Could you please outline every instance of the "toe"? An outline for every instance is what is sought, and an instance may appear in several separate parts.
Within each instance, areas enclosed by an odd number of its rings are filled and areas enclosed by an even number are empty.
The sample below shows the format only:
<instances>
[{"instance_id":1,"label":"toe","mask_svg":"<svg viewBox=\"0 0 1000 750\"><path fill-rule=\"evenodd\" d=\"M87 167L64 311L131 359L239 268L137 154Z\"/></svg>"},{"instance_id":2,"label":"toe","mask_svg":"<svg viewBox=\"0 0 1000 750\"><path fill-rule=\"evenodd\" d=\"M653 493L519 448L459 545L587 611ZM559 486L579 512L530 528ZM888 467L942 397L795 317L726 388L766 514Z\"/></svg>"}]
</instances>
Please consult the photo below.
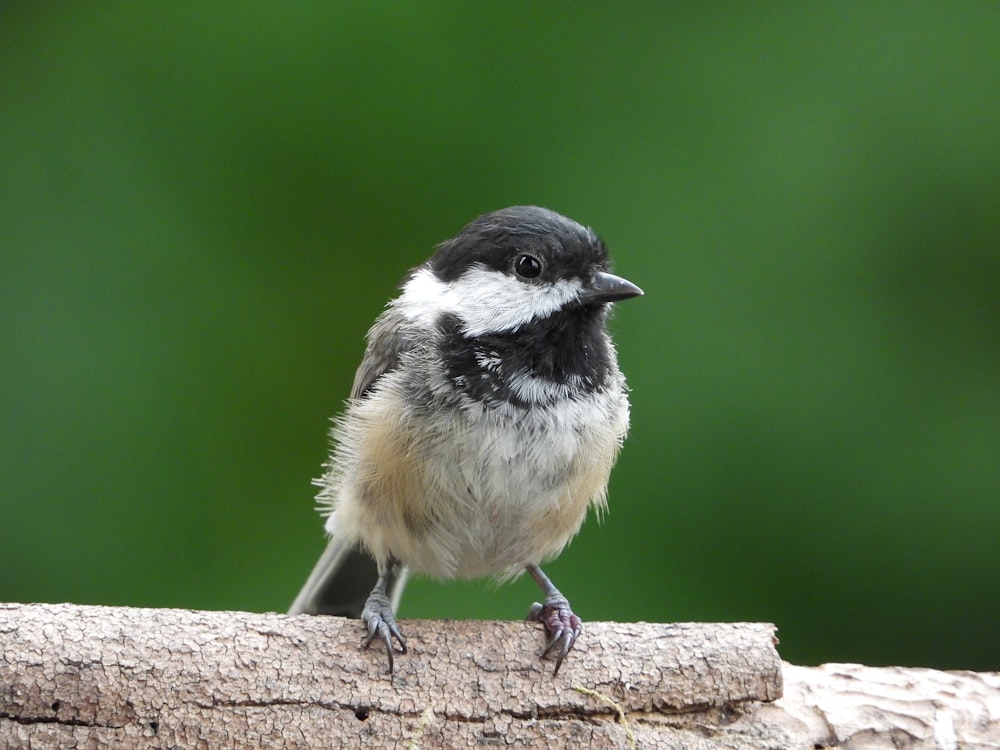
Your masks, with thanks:
<instances>
[{"instance_id":1,"label":"toe","mask_svg":"<svg viewBox=\"0 0 1000 750\"><path fill-rule=\"evenodd\" d=\"M364 648L368 649L377 638L384 646L387 654L389 675L394 672L394 657L395 649L393 643L394 638L398 641L401 653L406 653L407 649L405 641L395 619L390 602L386 596L376 591L370 596L362 613L362 619L367 629L367 637L364 643Z\"/></svg>"},{"instance_id":2,"label":"toe","mask_svg":"<svg viewBox=\"0 0 1000 750\"><path fill-rule=\"evenodd\" d=\"M542 654L542 659L551 656L555 659L554 675L558 673L565 657L569 654L582 631L582 621L571 609L567 600L560 595L547 597L544 604L534 604L529 612L528 619L542 623L548 635L548 640Z\"/></svg>"}]
</instances>

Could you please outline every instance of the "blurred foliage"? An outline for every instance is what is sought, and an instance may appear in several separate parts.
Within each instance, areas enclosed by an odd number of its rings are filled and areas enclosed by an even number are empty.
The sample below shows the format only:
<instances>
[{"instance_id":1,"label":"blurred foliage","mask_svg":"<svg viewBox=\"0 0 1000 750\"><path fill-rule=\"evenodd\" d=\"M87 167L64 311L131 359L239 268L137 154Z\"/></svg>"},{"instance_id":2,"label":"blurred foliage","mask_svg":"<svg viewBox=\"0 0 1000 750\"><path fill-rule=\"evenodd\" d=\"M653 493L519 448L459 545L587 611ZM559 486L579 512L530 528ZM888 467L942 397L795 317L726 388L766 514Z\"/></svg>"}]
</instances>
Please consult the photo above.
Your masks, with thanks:
<instances>
[{"instance_id":1,"label":"blurred foliage","mask_svg":"<svg viewBox=\"0 0 1000 750\"><path fill-rule=\"evenodd\" d=\"M281 611L287 606L324 543L310 484L325 457L328 421L348 392L367 328L404 273L477 213L516 203L545 204L594 227L611 246L618 271L643 286L647 297L620 305L613 326L633 392L633 430L612 482L610 514L601 526L593 520L549 571L586 620L774 620L786 659L1000 669L1000 64L1000 3L988 2L552 3L32 3L0 8L0 599ZM524 579L508 587L417 581L403 604L403 616L520 618L537 593Z\"/></svg>"}]
</instances>

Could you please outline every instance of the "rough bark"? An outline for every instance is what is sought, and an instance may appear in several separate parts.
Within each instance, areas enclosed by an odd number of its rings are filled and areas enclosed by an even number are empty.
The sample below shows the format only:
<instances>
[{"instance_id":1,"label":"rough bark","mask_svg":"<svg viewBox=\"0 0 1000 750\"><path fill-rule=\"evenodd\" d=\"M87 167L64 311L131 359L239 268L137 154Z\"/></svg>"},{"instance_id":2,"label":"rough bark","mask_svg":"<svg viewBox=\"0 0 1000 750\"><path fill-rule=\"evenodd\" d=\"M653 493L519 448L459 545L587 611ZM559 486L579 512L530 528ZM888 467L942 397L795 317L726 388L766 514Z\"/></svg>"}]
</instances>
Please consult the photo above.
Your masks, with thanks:
<instances>
[{"instance_id":1,"label":"rough bark","mask_svg":"<svg viewBox=\"0 0 1000 750\"><path fill-rule=\"evenodd\" d=\"M551 663L537 660L544 638L535 624L489 621L404 621L410 652L397 658L394 679L385 674L385 653L361 650L361 628L356 621L325 617L48 605L0 605L0 747L246 747L301 748L305 747L428 748L519 744L542 747L744 748L887 747L908 743L915 747L996 747L1000 732L1000 676L867 668L844 665L813 669L784 665L786 697L780 701L783 667L775 649L774 626L763 624L653 624L587 623L583 636L556 678Z\"/></svg>"}]
</instances>

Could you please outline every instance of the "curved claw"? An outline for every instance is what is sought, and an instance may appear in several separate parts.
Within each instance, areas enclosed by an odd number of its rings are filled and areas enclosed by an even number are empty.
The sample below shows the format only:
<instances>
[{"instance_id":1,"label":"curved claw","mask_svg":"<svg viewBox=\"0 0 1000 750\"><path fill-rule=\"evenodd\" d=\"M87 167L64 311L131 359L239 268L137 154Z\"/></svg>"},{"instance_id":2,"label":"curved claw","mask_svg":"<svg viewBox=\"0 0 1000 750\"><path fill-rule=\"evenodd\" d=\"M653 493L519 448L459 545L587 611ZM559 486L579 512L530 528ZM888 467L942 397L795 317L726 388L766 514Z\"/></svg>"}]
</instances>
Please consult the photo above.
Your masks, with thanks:
<instances>
[{"instance_id":1,"label":"curved claw","mask_svg":"<svg viewBox=\"0 0 1000 750\"><path fill-rule=\"evenodd\" d=\"M546 658L551 654L555 656L555 665L553 676L557 675L564 659L572 649L577 639L582 632L582 621L572 610L567 599L557 592L546 597L544 603L532 603L527 620L542 623L549 637L548 641L542 653L542 658Z\"/></svg>"},{"instance_id":2,"label":"curved claw","mask_svg":"<svg viewBox=\"0 0 1000 750\"><path fill-rule=\"evenodd\" d=\"M368 635L363 648L368 649L377 637L385 646L388 659L388 673L393 675L394 667L394 656L393 637L399 644L401 653L405 654L407 650L405 640L396 622L391 602L385 594L377 590L371 593L366 602L361 617L366 626Z\"/></svg>"}]
</instances>

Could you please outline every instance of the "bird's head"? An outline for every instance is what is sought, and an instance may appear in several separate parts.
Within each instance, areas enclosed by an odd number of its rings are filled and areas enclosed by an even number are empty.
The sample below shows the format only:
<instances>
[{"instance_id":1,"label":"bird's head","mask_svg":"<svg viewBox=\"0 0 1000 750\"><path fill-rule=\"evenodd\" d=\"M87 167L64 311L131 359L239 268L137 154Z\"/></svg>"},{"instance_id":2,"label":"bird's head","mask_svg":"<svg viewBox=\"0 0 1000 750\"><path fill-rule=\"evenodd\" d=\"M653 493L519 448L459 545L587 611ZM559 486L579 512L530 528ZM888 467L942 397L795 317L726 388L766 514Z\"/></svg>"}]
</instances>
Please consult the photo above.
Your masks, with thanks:
<instances>
[{"instance_id":1,"label":"bird's head","mask_svg":"<svg viewBox=\"0 0 1000 750\"><path fill-rule=\"evenodd\" d=\"M589 229L551 210L533 206L517 206L485 214L470 222L457 236L440 244L433 256L406 279L400 299L401 309L410 319L432 325L444 315L457 317L466 337L513 332L534 321L542 320L568 307L587 308L601 316L608 303L643 294L641 288L608 272L608 253L602 240Z\"/></svg>"}]
</instances>

